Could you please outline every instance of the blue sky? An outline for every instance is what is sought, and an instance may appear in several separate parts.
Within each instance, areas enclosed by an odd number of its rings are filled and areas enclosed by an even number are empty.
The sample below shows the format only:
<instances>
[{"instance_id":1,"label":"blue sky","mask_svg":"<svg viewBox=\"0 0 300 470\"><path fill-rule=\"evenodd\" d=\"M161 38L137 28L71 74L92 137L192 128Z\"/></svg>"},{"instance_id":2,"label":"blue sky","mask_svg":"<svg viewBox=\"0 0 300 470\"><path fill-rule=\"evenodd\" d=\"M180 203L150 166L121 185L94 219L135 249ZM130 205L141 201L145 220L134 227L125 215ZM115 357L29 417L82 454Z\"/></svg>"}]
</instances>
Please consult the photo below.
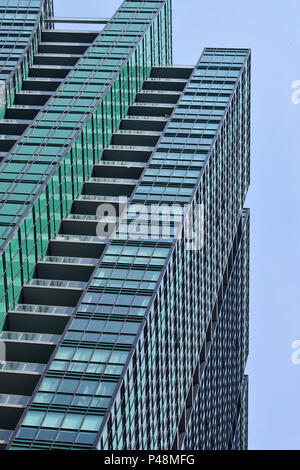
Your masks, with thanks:
<instances>
[{"instance_id":1,"label":"blue sky","mask_svg":"<svg viewBox=\"0 0 300 470\"><path fill-rule=\"evenodd\" d=\"M251 207L251 274L250 321L251 348L248 366L250 379L249 416L249 449L300 449L300 366L293 365L291 343L300 339L300 272L299 259L300 203L299 190L300 106L292 103L292 82L300 79L300 0L225 0L200 1L196 0L173 0L174 32L174 64L191 65L196 63L204 47L251 47L252 53L252 181L246 206ZM110 17L120 4L122 0L87 0L55 0L56 16L87 16Z\"/></svg>"}]
</instances>

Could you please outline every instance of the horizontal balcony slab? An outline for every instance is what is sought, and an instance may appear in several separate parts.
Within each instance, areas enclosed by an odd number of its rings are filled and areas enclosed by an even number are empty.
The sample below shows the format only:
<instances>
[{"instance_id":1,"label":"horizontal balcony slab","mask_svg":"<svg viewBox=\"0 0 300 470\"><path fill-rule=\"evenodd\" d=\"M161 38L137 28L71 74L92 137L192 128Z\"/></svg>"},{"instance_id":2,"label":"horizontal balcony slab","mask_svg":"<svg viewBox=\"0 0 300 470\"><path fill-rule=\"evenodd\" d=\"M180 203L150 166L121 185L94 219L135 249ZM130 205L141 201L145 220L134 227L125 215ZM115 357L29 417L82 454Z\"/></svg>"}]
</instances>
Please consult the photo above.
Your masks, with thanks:
<instances>
[{"instance_id":1,"label":"horizontal balcony slab","mask_svg":"<svg viewBox=\"0 0 300 470\"><path fill-rule=\"evenodd\" d=\"M30 123L30 121L26 121L24 122L16 120L0 120L0 134L3 135L9 135L14 136L18 138L25 131L28 126L27 122L28 123Z\"/></svg>"},{"instance_id":2,"label":"horizontal balcony slab","mask_svg":"<svg viewBox=\"0 0 300 470\"><path fill-rule=\"evenodd\" d=\"M172 91L149 90L144 90L136 94L136 103L144 103L167 104L176 104L180 98L181 94L180 92Z\"/></svg>"},{"instance_id":3,"label":"horizontal balcony slab","mask_svg":"<svg viewBox=\"0 0 300 470\"><path fill-rule=\"evenodd\" d=\"M35 374L41 375L44 371L45 369L45 365L43 364L32 363L18 362L6 362L0 361L0 372L22 373Z\"/></svg>"},{"instance_id":4,"label":"horizontal balcony slab","mask_svg":"<svg viewBox=\"0 0 300 470\"><path fill-rule=\"evenodd\" d=\"M126 178L135 180L139 179L146 164L142 162L129 162L113 161L111 162L107 161L103 161L94 166L93 177L116 178Z\"/></svg>"},{"instance_id":5,"label":"horizontal balcony slab","mask_svg":"<svg viewBox=\"0 0 300 470\"><path fill-rule=\"evenodd\" d=\"M41 36L42 43L47 42L54 42L73 43L78 44L82 43L86 45L93 42L97 38L97 33L83 31L61 30L55 30L52 29L48 30L43 30Z\"/></svg>"},{"instance_id":6,"label":"horizontal balcony slab","mask_svg":"<svg viewBox=\"0 0 300 470\"><path fill-rule=\"evenodd\" d=\"M70 307L60 306L56 305L56 306L41 305L35 304L17 304L9 311L13 313L36 314L59 315L66 316L70 316L74 313L74 308Z\"/></svg>"},{"instance_id":7,"label":"horizontal balcony slab","mask_svg":"<svg viewBox=\"0 0 300 470\"><path fill-rule=\"evenodd\" d=\"M132 116L128 116L122 120L120 126L120 130L132 130L151 131L155 131L162 132L164 129L168 120L163 117L152 117Z\"/></svg>"},{"instance_id":8,"label":"horizontal balcony slab","mask_svg":"<svg viewBox=\"0 0 300 470\"><path fill-rule=\"evenodd\" d=\"M0 152L9 152L16 143L20 137L21 136L11 136L13 135L6 136L0 135Z\"/></svg>"},{"instance_id":9,"label":"horizontal balcony slab","mask_svg":"<svg viewBox=\"0 0 300 470\"><path fill-rule=\"evenodd\" d=\"M48 305L60 305L70 307L75 307L82 293L83 288L50 287L36 286L24 286L22 293L22 303Z\"/></svg>"},{"instance_id":10,"label":"horizontal balcony slab","mask_svg":"<svg viewBox=\"0 0 300 470\"><path fill-rule=\"evenodd\" d=\"M35 77L50 77L61 78L65 78L70 71L73 70L71 66L66 67L56 66L42 66L34 65L30 67L30 76Z\"/></svg>"},{"instance_id":11,"label":"horizontal balcony slab","mask_svg":"<svg viewBox=\"0 0 300 470\"><path fill-rule=\"evenodd\" d=\"M75 66L81 56L82 55L75 55L68 54L70 55L56 54L58 55L50 54L40 54L35 56L34 61L34 65L47 65L54 66L52 65L63 66Z\"/></svg>"},{"instance_id":12,"label":"horizontal balcony slab","mask_svg":"<svg viewBox=\"0 0 300 470\"><path fill-rule=\"evenodd\" d=\"M63 80L64 79L60 78L36 77L28 77L27 79L23 81L23 90L30 91L52 91L52 92L56 91L58 87L59 87Z\"/></svg>"},{"instance_id":13,"label":"horizontal balcony slab","mask_svg":"<svg viewBox=\"0 0 300 470\"><path fill-rule=\"evenodd\" d=\"M156 116L169 117L172 113L175 105L167 104L140 103L136 103L132 105L131 105L129 109L129 115L140 116Z\"/></svg>"},{"instance_id":14,"label":"horizontal balcony slab","mask_svg":"<svg viewBox=\"0 0 300 470\"><path fill-rule=\"evenodd\" d=\"M47 279L51 280L55 279L63 281L72 281L87 282L93 270L94 266L93 264L84 265L83 263L74 263L53 262L45 260L38 263L36 267L35 277L39 279ZM66 260L68 258L63 258Z\"/></svg>"},{"instance_id":15,"label":"horizontal balcony slab","mask_svg":"<svg viewBox=\"0 0 300 470\"><path fill-rule=\"evenodd\" d=\"M59 335L54 335L34 333L15 332L11 331L0 331L0 340L6 343L9 342L19 342L26 343L28 342L42 344L42 343L49 344L56 344L59 339Z\"/></svg>"},{"instance_id":16,"label":"horizontal balcony slab","mask_svg":"<svg viewBox=\"0 0 300 470\"><path fill-rule=\"evenodd\" d=\"M103 151L102 160L107 161L107 160L112 161L116 161L114 160L121 161L119 160L127 161L132 162L130 161L139 162L148 162L154 150L154 147L140 147L134 146L136 147L124 146L110 146Z\"/></svg>"},{"instance_id":17,"label":"horizontal balcony slab","mask_svg":"<svg viewBox=\"0 0 300 470\"><path fill-rule=\"evenodd\" d=\"M186 66L153 66L151 72L151 78L156 78L185 79L189 79L194 69L194 67Z\"/></svg>"},{"instance_id":18,"label":"horizontal balcony slab","mask_svg":"<svg viewBox=\"0 0 300 470\"><path fill-rule=\"evenodd\" d=\"M132 131L127 132L123 130L114 134L111 141L112 145L119 145L145 147L155 147L161 134L162 133L156 132L150 132L145 131L144 133L140 131L140 132L136 131L136 132Z\"/></svg>"},{"instance_id":19,"label":"horizontal balcony slab","mask_svg":"<svg viewBox=\"0 0 300 470\"><path fill-rule=\"evenodd\" d=\"M50 279L48 277L44 278L42 277L38 277L40 278L34 278L29 281L25 286L28 287L33 287L52 288L75 289L84 289L86 282L74 280L70 280Z\"/></svg>"},{"instance_id":20,"label":"horizontal balcony slab","mask_svg":"<svg viewBox=\"0 0 300 470\"><path fill-rule=\"evenodd\" d=\"M97 264L98 260L99 259L91 258L67 257L53 257L47 256L40 262L41 264L46 263L54 263L55 265L60 264L64 265L80 266L84 267L85 266L94 266Z\"/></svg>"},{"instance_id":21,"label":"horizontal balcony slab","mask_svg":"<svg viewBox=\"0 0 300 470\"><path fill-rule=\"evenodd\" d=\"M80 54L82 55L87 49L90 45L90 43L73 43L63 42L65 43L59 42L43 42L39 44L38 51L40 53L53 53L58 54L56 53L73 54Z\"/></svg>"},{"instance_id":22,"label":"horizontal balcony slab","mask_svg":"<svg viewBox=\"0 0 300 470\"><path fill-rule=\"evenodd\" d=\"M41 333L55 335L61 335L63 332L69 320L70 316L61 314L34 313L26 312L8 312L7 319L7 328L10 330L19 330L24 332Z\"/></svg>"},{"instance_id":23,"label":"horizontal balcony slab","mask_svg":"<svg viewBox=\"0 0 300 470\"><path fill-rule=\"evenodd\" d=\"M89 195L101 195L124 196L130 196L133 190L137 183L137 180L110 178L92 178L84 184L84 194Z\"/></svg>"},{"instance_id":24,"label":"horizontal balcony slab","mask_svg":"<svg viewBox=\"0 0 300 470\"><path fill-rule=\"evenodd\" d=\"M39 372L21 371L17 371L0 370L0 395L27 396L31 396L43 372L44 371ZM2 406L0 406L0 417L2 414ZM15 405L14 408L18 409ZM11 408L13 407L11 404Z\"/></svg>"},{"instance_id":25,"label":"horizontal balcony slab","mask_svg":"<svg viewBox=\"0 0 300 470\"><path fill-rule=\"evenodd\" d=\"M11 119L20 120L18 119L24 120L28 120L32 121L36 116L40 110L42 108L40 107L26 107L24 106L20 107L14 106L12 106L6 109L6 118Z\"/></svg>"},{"instance_id":26,"label":"horizontal balcony slab","mask_svg":"<svg viewBox=\"0 0 300 470\"><path fill-rule=\"evenodd\" d=\"M39 364L47 364L60 337L59 335L23 332L17 334L13 332L4 332L9 334L13 333L14 336L5 338L0 336L0 339L4 345L5 357L7 362L19 362ZM4 391L0 389L0 393L5 393ZM10 371L6 371L6 373L13 373ZM7 393L13 393L15 392L5 392ZM19 373L26 373L23 371Z\"/></svg>"},{"instance_id":27,"label":"horizontal balcony slab","mask_svg":"<svg viewBox=\"0 0 300 470\"><path fill-rule=\"evenodd\" d=\"M15 104L19 105L40 106L44 106L52 95L54 94L50 92L32 91L22 91L24 92L17 93L15 96Z\"/></svg>"},{"instance_id":28,"label":"horizontal balcony slab","mask_svg":"<svg viewBox=\"0 0 300 470\"><path fill-rule=\"evenodd\" d=\"M143 90L156 90L167 91L165 90L172 91L179 91L179 92L183 91L186 85L187 81L188 80L182 79L173 79L155 78L151 78L153 79L146 80L144 81Z\"/></svg>"},{"instance_id":29,"label":"horizontal balcony slab","mask_svg":"<svg viewBox=\"0 0 300 470\"><path fill-rule=\"evenodd\" d=\"M29 402L30 398L30 396L23 395L3 394L0 393L0 408L7 406L15 407L19 407L23 408L26 407Z\"/></svg>"},{"instance_id":30,"label":"horizontal balcony slab","mask_svg":"<svg viewBox=\"0 0 300 470\"><path fill-rule=\"evenodd\" d=\"M102 228L103 232L109 222L112 224L116 224L118 219L116 218L110 218L112 219L105 218L105 221L102 222L102 220L100 217L94 216L81 215L71 214L68 220L63 220L61 227L61 233L65 234L74 235L79 235L97 237L97 229ZM78 217L82 217L82 220L78 219ZM88 216L91 219L87 220ZM71 218L74 217L74 220Z\"/></svg>"},{"instance_id":31,"label":"horizontal balcony slab","mask_svg":"<svg viewBox=\"0 0 300 470\"><path fill-rule=\"evenodd\" d=\"M50 241L48 252L48 255L53 256L68 256L72 257L74 256L92 258L99 258L104 250L105 244L97 238L85 237L73 237L65 235L58 235L56 238Z\"/></svg>"},{"instance_id":32,"label":"horizontal balcony slab","mask_svg":"<svg viewBox=\"0 0 300 470\"><path fill-rule=\"evenodd\" d=\"M116 216L119 216L121 211L124 209L124 204L120 203L120 198L112 196L81 196L80 198L75 200L72 207L72 213L78 215L90 215L94 216L97 212L100 205L107 204L113 206L116 212Z\"/></svg>"}]
</instances>

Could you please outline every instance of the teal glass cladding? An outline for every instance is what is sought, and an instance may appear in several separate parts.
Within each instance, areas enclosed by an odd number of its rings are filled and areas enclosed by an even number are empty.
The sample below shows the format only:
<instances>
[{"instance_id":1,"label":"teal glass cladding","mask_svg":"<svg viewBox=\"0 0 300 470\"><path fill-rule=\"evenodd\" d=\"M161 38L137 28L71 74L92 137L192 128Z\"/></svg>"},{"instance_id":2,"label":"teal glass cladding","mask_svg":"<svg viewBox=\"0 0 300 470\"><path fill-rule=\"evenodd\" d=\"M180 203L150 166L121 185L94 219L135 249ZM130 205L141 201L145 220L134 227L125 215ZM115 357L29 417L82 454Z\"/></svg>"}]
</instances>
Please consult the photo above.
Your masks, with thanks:
<instances>
[{"instance_id":1,"label":"teal glass cladding","mask_svg":"<svg viewBox=\"0 0 300 470\"><path fill-rule=\"evenodd\" d=\"M23 79L27 77L29 67L33 63L33 59L41 33L42 28L44 27L46 18L52 16L53 8L52 0L0 0L0 27L1 31L0 40L1 53L0 68L0 81L4 82L6 91L5 102L0 110L0 118L3 117L6 107L13 103L15 94L20 90Z\"/></svg>"},{"instance_id":2,"label":"teal glass cladding","mask_svg":"<svg viewBox=\"0 0 300 470\"><path fill-rule=\"evenodd\" d=\"M237 416L237 420L234 435L233 434L232 450L248 450L248 406L249 384L249 380L248 376L245 376L243 381L241 393L240 404L240 409L239 416Z\"/></svg>"},{"instance_id":3,"label":"teal glass cladding","mask_svg":"<svg viewBox=\"0 0 300 470\"><path fill-rule=\"evenodd\" d=\"M85 54L78 62L54 95L42 109L30 127L22 136L0 165L0 232L1 238L0 293L0 315L2 327L8 309L17 301L22 286L33 273L37 261L45 253L50 238L57 232L63 217L70 209L74 196L78 194L89 176L95 162L101 159L101 154L144 81L149 75L153 65L170 64L172 60L171 35L171 9L169 1L142 2L138 1L125 1Z\"/></svg>"},{"instance_id":4,"label":"teal glass cladding","mask_svg":"<svg viewBox=\"0 0 300 470\"><path fill-rule=\"evenodd\" d=\"M180 433L178 437L177 448L189 450L214 450L247 450L247 391L248 379L244 374L248 351L249 277L249 211L244 211L240 223L218 297L218 308L214 313L213 320L207 333L200 360L196 368L191 393L192 398L185 408L186 423L181 425Z\"/></svg>"},{"instance_id":5,"label":"teal glass cladding","mask_svg":"<svg viewBox=\"0 0 300 470\"><path fill-rule=\"evenodd\" d=\"M243 373L248 353L248 321L247 254L242 262L237 254L243 230L248 223L243 207L249 183L250 153L250 51L241 49L205 49L166 128L130 202L144 204L191 204L191 217L196 221L196 205L204 205L203 250L188 250L184 239L120 241L111 241L100 260L96 274L92 277L81 303L61 341L32 401L23 418L12 448L41 448L154 449L178 449L190 440L187 416L193 406L197 410L196 392L201 370L206 366L211 371L206 351L207 343L211 342L217 317L222 318L222 303L226 314L226 287L231 271L234 279L244 270L235 287L241 289L241 311L235 340L239 341L235 361L239 361L234 386L227 389L227 399L237 406L243 381ZM230 409L227 418L227 426L218 445L224 448L232 438L234 420ZM202 443L196 444L205 448L210 438L208 429ZM198 420L208 428L208 418L202 414ZM50 431L48 442L41 438L45 430ZM213 401L223 392L219 384ZM194 227L199 238L201 229L200 224ZM224 332L231 323L224 320ZM236 262L237 272L231 269ZM212 377L212 387L217 386Z\"/></svg>"},{"instance_id":6,"label":"teal glass cladding","mask_svg":"<svg viewBox=\"0 0 300 470\"><path fill-rule=\"evenodd\" d=\"M250 162L250 55L248 50L206 49L200 60L160 142L140 185L133 198L133 202L158 203L192 203L194 212L196 203L204 205L204 248L200 251L187 251L184 242L175 242L167 255L159 284L144 302L146 318L143 322L127 368L123 373L108 414L99 434L98 449L162 449L179 448L179 440L186 413L185 409L195 368L204 339L210 327L224 273L241 218L241 212L249 184ZM138 269L144 247L142 242L131 269ZM243 339L243 365L248 354L247 327ZM121 267L121 259L130 244L115 259L115 270ZM189 178L196 178L198 169L198 184L189 183ZM157 257L165 258L163 252L158 249ZM121 292L113 307L112 314L121 297Z\"/></svg>"}]
</instances>

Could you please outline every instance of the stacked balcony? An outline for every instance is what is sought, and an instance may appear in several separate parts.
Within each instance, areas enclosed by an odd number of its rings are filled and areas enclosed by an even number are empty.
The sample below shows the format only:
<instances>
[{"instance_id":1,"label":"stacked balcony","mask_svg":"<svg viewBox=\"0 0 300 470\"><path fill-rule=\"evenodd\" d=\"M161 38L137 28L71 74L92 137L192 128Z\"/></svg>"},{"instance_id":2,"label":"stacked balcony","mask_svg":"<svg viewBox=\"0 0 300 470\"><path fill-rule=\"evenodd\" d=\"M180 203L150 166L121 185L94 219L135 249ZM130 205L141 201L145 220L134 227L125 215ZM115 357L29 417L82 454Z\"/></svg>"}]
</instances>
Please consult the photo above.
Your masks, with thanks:
<instances>
[{"instance_id":1,"label":"stacked balcony","mask_svg":"<svg viewBox=\"0 0 300 470\"><path fill-rule=\"evenodd\" d=\"M96 267L106 245L95 233L98 222L97 207L106 202L115 206L117 216L120 216L119 198L130 198L142 177L143 172L179 99L192 70L188 69L165 67L155 67L149 80L144 81L144 89L136 95L136 102L129 108L128 115L121 121L119 129L113 136L110 144L104 151L101 160L96 164L90 177L83 186L82 192L73 202L71 213L62 221L59 233L51 239L46 256L37 264L33 278L24 286L18 304L8 313L6 327L1 336L5 346L5 360L0 368L0 406L3 411L0 421L0 447L2 433L5 438L14 429L59 341ZM48 32L44 37L45 41L53 40ZM41 47L44 54L46 46L51 42L44 42ZM30 78L25 85L29 87L29 82L38 83ZM61 43L64 52L67 43ZM49 85L52 79L44 77Z\"/></svg>"},{"instance_id":2,"label":"stacked balcony","mask_svg":"<svg viewBox=\"0 0 300 470\"><path fill-rule=\"evenodd\" d=\"M21 91L16 93L13 105L7 108L4 118L0 120L0 162L12 149L18 140L58 88L65 78L97 36L97 33L48 30L42 33L42 42L39 44L37 53L34 58L34 64L30 67L28 76L23 82Z\"/></svg>"}]
</instances>

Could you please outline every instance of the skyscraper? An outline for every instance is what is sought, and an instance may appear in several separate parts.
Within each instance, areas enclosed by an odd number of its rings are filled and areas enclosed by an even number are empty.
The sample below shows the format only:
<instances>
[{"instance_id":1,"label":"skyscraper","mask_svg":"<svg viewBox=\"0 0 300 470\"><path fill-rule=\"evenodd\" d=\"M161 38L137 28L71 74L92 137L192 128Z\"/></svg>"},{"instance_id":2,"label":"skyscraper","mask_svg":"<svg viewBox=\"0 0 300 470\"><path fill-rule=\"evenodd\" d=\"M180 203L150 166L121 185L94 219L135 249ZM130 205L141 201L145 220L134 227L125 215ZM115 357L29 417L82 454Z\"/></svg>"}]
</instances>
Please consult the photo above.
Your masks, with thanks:
<instances>
[{"instance_id":1,"label":"skyscraper","mask_svg":"<svg viewBox=\"0 0 300 470\"><path fill-rule=\"evenodd\" d=\"M248 352L249 211L243 208L249 184L250 150L250 50L205 48L195 67L172 66L172 13L170 0L125 0L111 19L94 20L99 32L54 30L55 23L77 20L55 18L51 0L0 0L1 39L0 204L1 263L0 268L0 444L7 449L190 450L247 448L247 378L244 374Z\"/></svg>"}]
</instances>

